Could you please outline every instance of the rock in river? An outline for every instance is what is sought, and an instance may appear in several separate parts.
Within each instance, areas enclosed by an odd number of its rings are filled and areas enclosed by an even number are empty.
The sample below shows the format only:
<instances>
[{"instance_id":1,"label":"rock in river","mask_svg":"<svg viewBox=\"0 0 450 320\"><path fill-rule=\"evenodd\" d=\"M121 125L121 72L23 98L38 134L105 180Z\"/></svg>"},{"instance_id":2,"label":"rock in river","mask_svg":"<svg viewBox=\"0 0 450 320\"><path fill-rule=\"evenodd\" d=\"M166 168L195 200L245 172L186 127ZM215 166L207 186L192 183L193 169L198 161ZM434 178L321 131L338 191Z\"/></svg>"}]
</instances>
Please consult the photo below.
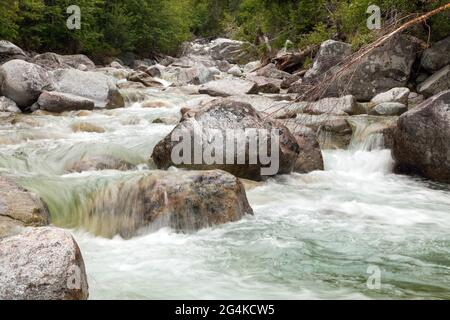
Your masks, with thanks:
<instances>
[{"instance_id":1,"label":"rock in river","mask_svg":"<svg viewBox=\"0 0 450 320\"><path fill-rule=\"evenodd\" d=\"M53 227L27 228L23 233L0 240L0 300L86 300L88 296L88 283L83 259L79 247L71 235L66 231Z\"/></svg>"}]
</instances>

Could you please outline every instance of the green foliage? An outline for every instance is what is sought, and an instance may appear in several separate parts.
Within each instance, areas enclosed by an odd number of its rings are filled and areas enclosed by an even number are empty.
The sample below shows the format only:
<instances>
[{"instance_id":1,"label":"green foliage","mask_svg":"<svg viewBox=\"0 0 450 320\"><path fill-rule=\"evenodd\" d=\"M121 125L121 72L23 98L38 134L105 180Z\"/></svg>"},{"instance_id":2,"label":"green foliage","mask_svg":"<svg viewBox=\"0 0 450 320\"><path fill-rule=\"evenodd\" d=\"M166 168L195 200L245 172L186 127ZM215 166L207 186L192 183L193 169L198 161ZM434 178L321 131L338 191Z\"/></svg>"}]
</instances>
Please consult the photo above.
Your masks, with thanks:
<instances>
[{"instance_id":1,"label":"green foliage","mask_svg":"<svg viewBox=\"0 0 450 320\"><path fill-rule=\"evenodd\" d=\"M324 40L332 38L349 42L356 49L374 40L377 34L367 29L366 23L368 16L366 12L369 5L375 4L381 7L384 23L407 14L426 12L445 4L448 0L425 1L421 0L0 0L0 38L12 41L27 50L73 53L79 52L103 56L114 56L126 53L132 53L144 56L157 52L175 54L181 43L195 36L210 37L225 36L248 41L256 46L251 49L263 52L267 48L257 40L262 33L269 38L273 48L282 48L289 39L297 47L303 48L307 46L320 44ZM449 11L434 17L428 21L432 40L438 40L450 34ZM66 21L69 15L66 11L67 7L74 4L80 6L82 17L82 30L69 30L66 26ZM411 31L425 40L428 38L428 27L424 23Z\"/></svg>"}]
</instances>

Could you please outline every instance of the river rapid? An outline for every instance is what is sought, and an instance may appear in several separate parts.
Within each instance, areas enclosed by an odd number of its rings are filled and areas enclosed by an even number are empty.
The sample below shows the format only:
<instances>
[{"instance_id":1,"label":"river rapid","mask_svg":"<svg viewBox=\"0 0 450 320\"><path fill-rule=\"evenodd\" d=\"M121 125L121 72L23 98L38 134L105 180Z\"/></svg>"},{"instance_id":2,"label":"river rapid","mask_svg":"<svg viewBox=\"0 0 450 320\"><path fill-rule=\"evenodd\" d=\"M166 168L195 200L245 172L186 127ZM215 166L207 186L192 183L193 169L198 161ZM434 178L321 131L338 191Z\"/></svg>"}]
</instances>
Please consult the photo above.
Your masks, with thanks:
<instances>
[{"instance_id":1,"label":"river rapid","mask_svg":"<svg viewBox=\"0 0 450 320\"><path fill-rule=\"evenodd\" d=\"M49 206L54 224L71 230L81 249L87 268L91 299L382 299L450 299L450 189L448 185L438 184L413 177L392 174L393 162L390 151L384 149L380 136L372 135L362 140L357 137L349 150L324 150L325 171L277 177L248 189L247 195L255 214L239 221L189 234L176 233L168 228L145 230L130 240L110 235L112 221L103 226L100 219L86 216L89 197L105 186L157 170L148 162L153 148L175 126L152 122L160 117L179 117L180 107L194 105L199 98L174 91L169 93L148 89L145 97L164 106L160 108L142 108L142 104L135 103L123 109L88 112L71 112L57 116L45 114L21 115L12 123L0 119L0 174L10 176L42 197ZM113 155L136 165L137 169L124 172L112 170L69 174L64 170L68 164L87 155ZM97 132L74 132L74 126L87 123L102 129ZM372 287L373 270L379 270L380 289Z\"/></svg>"}]
</instances>

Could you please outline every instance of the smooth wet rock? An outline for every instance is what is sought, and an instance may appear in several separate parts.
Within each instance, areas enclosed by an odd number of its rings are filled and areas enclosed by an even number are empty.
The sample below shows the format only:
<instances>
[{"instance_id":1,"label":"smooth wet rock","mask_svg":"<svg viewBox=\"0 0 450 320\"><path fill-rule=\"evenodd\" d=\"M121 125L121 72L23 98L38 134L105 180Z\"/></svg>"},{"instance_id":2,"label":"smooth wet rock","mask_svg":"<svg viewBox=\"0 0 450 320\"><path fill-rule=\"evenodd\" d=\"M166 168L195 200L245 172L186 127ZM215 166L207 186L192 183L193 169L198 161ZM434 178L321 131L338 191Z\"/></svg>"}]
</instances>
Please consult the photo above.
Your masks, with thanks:
<instances>
[{"instance_id":1,"label":"smooth wet rock","mask_svg":"<svg viewBox=\"0 0 450 320\"><path fill-rule=\"evenodd\" d=\"M104 108L108 109L123 108L125 104L123 96L121 95L116 86L114 79L98 72L85 72L73 69L59 69L52 72L55 79L55 89L59 92L71 94L93 100L96 108Z\"/></svg>"},{"instance_id":2,"label":"smooth wet rock","mask_svg":"<svg viewBox=\"0 0 450 320\"><path fill-rule=\"evenodd\" d=\"M302 129L298 129L294 135L298 144L300 148L300 152L294 167L294 172L301 173L309 173L315 171L324 171L324 163L322 154L320 146L315 132L309 128L305 127L300 128Z\"/></svg>"},{"instance_id":3,"label":"smooth wet rock","mask_svg":"<svg viewBox=\"0 0 450 320\"><path fill-rule=\"evenodd\" d=\"M15 102L22 110L36 102L41 93L46 90L53 90L53 80L52 75L43 68L37 65L21 60L12 60L0 66L0 94L9 98Z\"/></svg>"},{"instance_id":4,"label":"smooth wet rock","mask_svg":"<svg viewBox=\"0 0 450 320\"><path fill-rule=\"evenodd\" d=\"M84 262L79 247L68 231L52 227L42 227L40 228L29 228L20 234L6 238L0 240L0 300L85 300L89 297L86 272Z\"/></svg>"},{"instance_id":5,"label":"smooth wet rock","mask_svg":"<svg viewBox=\"0 0 450 320\"><path fill-rule=\"evenodd\" d=\"M94 101L89 99L70 94L63 93L57 92L52 92L44 91L39 97L37 102L41 110L57 113L68 111L85 110L93 110L95 106Z\"/></svg>"},{"instance_id":6,"label":"smooth wet rock","mask_svg":"<svg viewBox=\"0 0 450 320\"><path fill-rule=\"evenodd\" d=\"M33 226L44 226L49 224L49 213L47 207L38 196L22 187L10 178L0 176L0 238L8 235L12 233L16 227Z\"/></svg>"},{"instance_id":7,"label":"smooth wet rock","mask_svg":"<svg viewBox=\"0 0 450 320\"><path fill-rule=\"evenodd\" d=\"M304 77L305 80L315 79L319 77L324 75L341 62L352 54L352 49L351 45L346 43L332 40L327 40L322 43L318 52L314 60L312 68L307 71Z\"/></svg>"},{"instance_id":8,"label":"smooth wet rock","mask_svg":"<svg viewBox=\"0 0 450 320\"><path fill-rule=\"evenodd\" d=\"M191 232L210 227L240 220L246 215L252 215L253 211L248 202L244 187L240 180L232 175L221 170L203 171L190 171L173 170L169 171L153 171L148 174L132 177L99 190L93 199L92 204L87 213L92 219L101 220L101 224L90 224L91 231L102 236L112 237L118 234L125 238L129 238L138 234L142 229L146 232L168 227L180 232Z\"/></svg>"},{"instance_id":9,"label":"smooth wet rock","mask_svg":"<svg viewBox=\"0 0 450 320\"><path fill-rule=\"evenodd\" d=\"M203 84L199 89L199 94L205 94L216 97L227 97L235 95L241 95L248 94L254 90L255 84L254 82L242 79L222 79Z\"/></svg>"},{"instance_id":10,"label":"smooth wet rock","mask_svg":"<svg viewBox=\"0 0 450 320\"><path fill-rule=\"evenodd\" d=\"M95 64L86 56L81 54L71 55L61 55L50 52L40 54L33 57L31 61L36 64L42 66L48 70L52 70L70 68L85 70L83 69L90 70L95 69Z\"/></svg>"},{"instance_id":11,"label":"smooth wet rock","mask_svg":"<svg viewBox=\"0 0 450 320\"><path fill-rule=\"evenodd\" d=\"M378 94L378 95L374 97L371 101L375 105L388 102L393 102L400 103L406 105L408 105L408 99L411 92L409 88L403 87L405 88L394 88L386 92Z\"/></svg>"},{"instance_id":12,"label":"smooth wet rock","mask_svg":"<svg viewBox=\"0 0 450 320\"><path fill-rule=\"evenodd\" d=\"M405 105L401 103L395 102L385 102L383 103L377 104L376 106L371 109L369 113L370 115L381 116L397 116L401 115L407 111L408 111L408 107Z\"/></svg>"},{"instance_id":13,"label":"smooth wet rock","mask_svg":"<svg viewBox=\"0 0 450 320\"><path fill-rule=\"evenodd\" d=\"M422 56L421 62L421 66L425 69L430 72L434 72L439 70L450 63L450 36L440 41L435 43L429 48L425 50Z\"/></svg>"},{"instance_id":14,"label":"smooth wet rock","mask_svg":"<svg viewBox=\"0 0 450 320\"><path fill-rule=\"evenodd\" d=\"M6 97L2 97L4 96L0 97L0 112L16 113L20 113L21 111L18 107L16 103L12 100Z\"/></svg>"},{"instance_id":15,"label":"smooth wet rock","mask_svg":"<svg viewBox=\"0 0 450 320\"><path fill-rule=\"evenodd\" d=\"M393 152L394 157L397 163L397 169L399 172L420 174L427 178L438 181L450 182L450 90L449 90L431 97L420 105L404 114L399 118L394 138L395 142Z\"/></svg>"},{"instance_id":16,"label":"smooth wet rock","mask_svg":"<svg viewBox=\"0 0 450 320\"><path fill-rule=\"evenodd\" d=\"M432 96L441 92L450 89L450 65L447 66L438 71L418 86L417 89L418 93L422 94L427 97Z\"/></svg>"},{"instance_id":17,"label":"smooth wet rock","mask_svg":"<svg viewBox=\"0 0 450 320\"><path fill-rule=\"evenodd\" d=\"M270 129L279 130L280 140L278 156L279 162L277 174L287 174L292 172L299 150L295 139L286 127L275 121L265 118L253 108L250 104L234 101L230 99L220 99L195 112L185 114L180 122L171 134L157 144L153 150L152 159L159 168L166 169L172 166L177 166L193 170L199 170L220 169L231 173L235 176L257 181L263 179L262 168L269 167L261 164L259 156L255 164L249 162L250 151L247 144L245 151L245 159L243 163L238 165L237 152L234 152L234 161L221 161L225 164L220 164L214 161L207 163L204 158L198 164L192 156L188 163L175 164L172 158L172 151L179 143L172 140L172 134L180 134L187 135L191 140L195 137L196 141L210 141L211 137L216 137L219 132L225 137L227 129L233 130L260 129L268 130L264 139L270 139ZM221 145L220 150L226 155L226 145ZM205 150L205 145L197 145L199 149ZM203 129L198 131L199 126Z\"/></svg>"},{"instance_id":18,"label":"smooth wet rock","mask_svg":"<svg viewBox=\"0 0 450 320\"><path fill-rule=\"evenodd\" d=\"M14 44L8 41L2 40L0 40L0 65L1 65L11 60L17 59L24 60L28 57L27 56L25 52L20 48Z\"/></svg>"},{"instance_id":19,"label":"smooth wet rock","mask_svg":"<svg viewBox=\"0 0 450 320\"><path fill-rule=\"evenodd\" d=\"M79 160L69 164L65 168L65 172L78 172L93 171L112 170L125 171L132 170L136 167L134 165L124 160L119 159L109 155L101 155L97 156L86 156Z\"/></svg>"}]
</instances>

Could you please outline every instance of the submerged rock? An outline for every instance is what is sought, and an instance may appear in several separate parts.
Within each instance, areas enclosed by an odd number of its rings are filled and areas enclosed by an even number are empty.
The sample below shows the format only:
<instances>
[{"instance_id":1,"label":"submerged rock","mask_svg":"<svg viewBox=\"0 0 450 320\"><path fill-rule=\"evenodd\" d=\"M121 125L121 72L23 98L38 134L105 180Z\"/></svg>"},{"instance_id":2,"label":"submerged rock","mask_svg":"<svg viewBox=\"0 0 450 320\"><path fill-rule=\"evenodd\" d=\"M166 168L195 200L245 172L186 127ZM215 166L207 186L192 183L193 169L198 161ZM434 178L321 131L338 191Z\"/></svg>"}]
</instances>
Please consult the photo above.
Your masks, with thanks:
<instances>
[{"instance_id":1,"label":"submerged rock","mask_svg":"<svg viewBox=\"0 0 450 320\"><path fill-rule=\"evenodd\" d=\"M263 168L269 167L269 164L263 165L256 151L250 152L248 144L239 144L244 150L231 152L232 159L225 160L226 148L230 142L225 143L220 141L220 135L226 138L228 129L235 133L237 129L241 132L250 129L266 129L265 134L259 140L271 141L271 130L278 130L280 135L277 159L279 163L276 172L269 175L286 174L292 172L299 150L295 139L286 127L275 121L266 119L249 104L226 99L222 99L214 102L197 111L187 112L172 133L157 144L153 151L152 158L158 167L166 169L172 166L177 166L195 170L221 169L240 177L252 180L261 180ZM192 140L186 141L189 145L192 143L201 150L201 156L213 139L218 144L217 149L218 154L213 161L205 161L204 157L198 161L191 156L180 164L175 164L172 155L173 149L180 143L172 140L172 135L180 135ZM259 158L254 163L248 159L256 157L255 156ZM238 161L238 156L246 158L242 161ZM240 135L233 140L246 138Z\"/></svg>"},{"instance_id":2,"label":"submerged rock","mask_svg":"<svg viewBox=\"0 0 450 320\"><path fill-rule=\"evenodd\" d=\"M37 101L38 98L43 91L53 89L53 80L51 74L41 67L37 65L21 60L12 60L0 66L0 94L9 98L15 102L22 110L30 106Z\"/></svg>"},{"instance_id":3,"label":"submerged rock","mask_svg":"<svg viewBox=\"0 0 450 320\"><path fill-rule=\"evenodd\" d=\"M71 125L71 129L75 132L79 132L98 133L103 133L106 131L103 128L88 122L78 122Z\"/></svg>"},{"instance_id":4,"label":"submerged rock","mask_svg":"<svg viewBox=\"0 0 450 320\"><path fill-rule=\"evenodd\" d=\"M49 213L47 207L37 195L28 191L9 178L3 177L0 176L0 238L8 235L12 233L16 227L33 226L44 226L49 224Z\"/></svg>"},{"instance_id":5,"label":"submerged rock","mask_svg":"<svg viewBox=\"0 0 450 320\"><path fill-rule=\"evenodd\" d=\"M87 229L98 234L111 237L118 234L126 238L136 235L142 228L155 230L165 227L170 227L177 231L185 231L190 232L209 227L239 220L247 214L254 214L247 199L244 187L240 180L232 175L221 170L205 171L174 171L169 172L163 171L154 171L147 175L128 178L124 181L112 184L97 191L86 208Z\"/></svg>"},{"instance_id":6,"label":"submerged rock","mask_svg":"<svg viewBox=\"0 0 450 320\"><path fill-rule=\"evenodd\" d=\"M39 97L37 102L40 108L41 109L46 111L51 112L59 113L67 111L86 110L93 110L96 104L92 100L74 95L57 92L52 92L44 91Z\"/></svg>"},{"instance_id":7,"label":"submerged rock","mask_svg":"<svg viewBox=\"0 0 450 320\"><path fill-rule=\"evenodd\" d=\"M101 155L97 156L89 157L85 157L75 162L70 164L65 167L65 171L70 172L100 171L105 170L111 170L126 171L134 169L135 167L134 165L128 162L114 157L109 155Z\"/></svg>"},{"instance_id":8,"label":"submerged rock","mask_svg":"<svg viewBox=\"0 0 450 320\"><path fill-rule=\"evenodd\" d=\"M416 173L433 180L446 182L450 182L450 103L450 91L445 91L430 98L420 105L404 114L399 118L397 128L394 137L394 145L393 154L397 164L397 170L400 172L411 173Z\"/></svg>"},{"instance_id":9,"label":"submerged rock","mask_svg":"<svg viewBox=\"0 0 450 320\"><path fill-rule=\"evenodd\" d=\"M88 296L88 283L83 259L79 247L73 238L68 232L61 229L50 227L30 228L18 235L6 238L0 240L0 300L86 300Z\"/></svg>"}]
</instances>

